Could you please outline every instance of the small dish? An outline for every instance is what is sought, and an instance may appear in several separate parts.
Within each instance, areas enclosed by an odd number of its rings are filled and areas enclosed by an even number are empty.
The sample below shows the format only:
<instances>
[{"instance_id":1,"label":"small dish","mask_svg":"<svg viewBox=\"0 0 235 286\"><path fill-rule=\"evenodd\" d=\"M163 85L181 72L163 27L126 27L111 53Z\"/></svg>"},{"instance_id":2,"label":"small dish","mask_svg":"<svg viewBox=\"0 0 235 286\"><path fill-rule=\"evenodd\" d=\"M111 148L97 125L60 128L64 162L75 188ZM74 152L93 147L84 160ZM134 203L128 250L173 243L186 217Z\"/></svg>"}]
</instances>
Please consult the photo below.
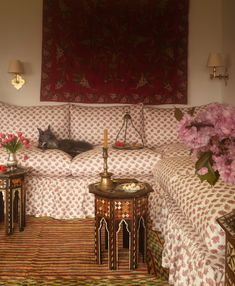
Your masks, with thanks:
<instances>
[{"instance_id":1,"label":"small dish","mask_svg":"<svg viewBox=\"0 0 235 286\"><path fill-rule=\"evenodd\" d=\"M118 185L115 189L115 190L128 192L130 193L139 191L144 189L145 188L145 184L144 183L134 182L128 182L130 183L125 183Z\"/></svg>"}]
</instances>

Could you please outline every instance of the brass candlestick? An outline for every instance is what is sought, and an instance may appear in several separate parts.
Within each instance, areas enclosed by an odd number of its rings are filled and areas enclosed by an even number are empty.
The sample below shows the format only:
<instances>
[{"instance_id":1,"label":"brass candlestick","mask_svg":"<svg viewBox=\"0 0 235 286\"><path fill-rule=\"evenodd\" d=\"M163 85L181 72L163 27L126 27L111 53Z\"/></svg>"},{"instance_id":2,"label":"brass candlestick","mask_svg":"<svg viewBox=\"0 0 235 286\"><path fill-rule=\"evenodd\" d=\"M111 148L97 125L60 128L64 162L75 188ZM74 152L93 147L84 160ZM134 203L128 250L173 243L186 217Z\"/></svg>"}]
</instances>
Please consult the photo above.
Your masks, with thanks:
<instances>
[{"instance_id":1,"label":"brass candlestick","mask_svg":"<svg viewBox=\"0 0 235 286\"><path fill-rule=\"evenodd\" d=\"M101 180L99 185L99 189L104 190L102 191L107 191L112 189L113 183L112 179L111 178L113 174L109 172L108 171L108 163L107 165L108 158L108 147L103 147L103 151L104 165L104 170L101 174L100 172Z\"/></svg>"}]
</instances>

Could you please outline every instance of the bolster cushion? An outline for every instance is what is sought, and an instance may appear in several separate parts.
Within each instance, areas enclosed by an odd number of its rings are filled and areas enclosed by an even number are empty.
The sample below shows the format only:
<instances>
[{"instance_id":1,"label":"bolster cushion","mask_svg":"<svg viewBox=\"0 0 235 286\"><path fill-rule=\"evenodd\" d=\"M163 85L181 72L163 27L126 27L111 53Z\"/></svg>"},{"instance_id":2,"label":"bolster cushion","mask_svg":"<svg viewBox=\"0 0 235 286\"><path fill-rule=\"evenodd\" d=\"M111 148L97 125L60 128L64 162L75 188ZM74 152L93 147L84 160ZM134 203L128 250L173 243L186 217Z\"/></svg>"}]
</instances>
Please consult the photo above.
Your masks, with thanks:
<instances>
[{"instance_id":1,"label":"bolster cushion","mask_svg":"<svg viewBox=\"0 0 235 286\"><path fill-rule=\"evenodd\" d=\"M57 177L63 177L71 175L70 167L71 161L71 156L60 150L56 149L51 149L44 151L34 146L30 146L30 148L26 149L22 149L16 154L18 165L22 167L27 168L29 174L44 176ZM8 156L7 152L2 148L0 150L0 164L6 164Z\"/></svg>"},{"instance_id":2,"label":"bolster cushion","mask_svg":"<svg viewBox=\"0 0 235 286\"><path fill-rule=\"evenodd\" d=\"M108 167L109 172L111 172L116 176L130 176L147 175L151 174L151 171L155 165L160 159L160 154L146 148L137 150L118 150L113 148L109 148ZM71 167L71 172L73 176L88 176L96 174L103 172L103 165L104 161L102 155L102 146L97 146L92 150L79 154L72 160Z\"/></svg>"}]
</instances>

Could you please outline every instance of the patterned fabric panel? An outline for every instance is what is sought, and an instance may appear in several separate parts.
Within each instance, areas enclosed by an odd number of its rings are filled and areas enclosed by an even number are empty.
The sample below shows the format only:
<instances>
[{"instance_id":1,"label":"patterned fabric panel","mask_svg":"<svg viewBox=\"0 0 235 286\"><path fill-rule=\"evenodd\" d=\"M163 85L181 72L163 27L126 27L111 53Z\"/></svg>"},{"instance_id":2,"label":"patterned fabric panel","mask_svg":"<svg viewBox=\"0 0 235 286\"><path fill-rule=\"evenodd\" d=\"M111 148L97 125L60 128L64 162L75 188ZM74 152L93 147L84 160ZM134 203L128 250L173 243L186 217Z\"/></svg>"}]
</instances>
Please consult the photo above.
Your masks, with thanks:
<instances>
[{"instance_id":1,"label":"patterned fabric panel","mask_svg":"<svg viewBox=\"0 0 235 286\"><path fill-rule=\"evenodd\" d=\"M178 143L174 143L170 144L165 144L159 147L153 147L150 149L161 154L161 158L171 157L180 156L189 156L190 154L190 149L186 146L184 144Z\"/></svg>"},{"instance_id":2,"label":"patterned fabric panel","mask_svg":"<svg viewBox=\"0 0 235 286\"><path fill-rule=\"evenodd\" d=\"M164 191L153 177L152 179L149 179L149 183L150 183L154 190L154 192L151 192L149 195L149 215L151 223L153 230L160 232L162 232L162 228L164 227L165 223L164 216L163 218L164 208Z\"/></svg>"},{"instance_id":3,"label":"patterned fabric panel","mask_svg":"<svg viewBox=\"0 0 235 286\"><path fill-rule=\"evenodd\" d=\"M143 107L141 103L137 105L125 106L117 106L97 107L91 106L71 105L70 109L71 117L71 138L77 140L84 140L89 142L93 144L103 144L103 136L104 128L108 128L109 143L114 144L117 135L122 125L125 112L129 111L132 118L133 123L136 129L142 134L143 132L143 113L142 111ZM130 138L129 142L132 143L136 142L141 143L141 140L138 140L139 136L136 135L136 132L132 126L130 125L127 132L127 139Z\"/></svg>"},{"instance_id":4,"label":"patterned fabric panel","mask_svg":"<svg viewBox=\"0 0 235 286\"><path fill-rule=\"evenodd\" d=\"M163 158L154 166L153 173L156 177L161 176L161 181L159 181L168 187L171 186L171 181L169 181L169 178L171 178L179 176L187 176L194 175L195 173L195 169L194 164L190 156L171 156Z\"/></svg>"},{"instance_id":5,"label":"patterned fabric panel","mask_svg":"<svg viewBox=\"0 0 235 286\"><path fill-rule=\"evenodd\" d=\"M63 177L59 178L53 177L27 176L25 185L26 189L26 213L29 215L33 215L39 217L44 216L48 216L59 219L86 218L86 213L84 209L84 202L86 195L88 192L88 184L96 181L96 179L89 179L83 180L75 179L71 177ZM94 217L94 197L92 202L87 208L89 211L89 207L92 208L93 215Z\"/></svg>"},{"instance_id":6,"label":"patterned fabric panel","mask_svg":"<svg viewBox=\"0 0 235 286\"><path fill-rule=\"evenodd\" d=\"M26 177L26 189L27 197L26 210L28 215L41 216L49 216L58 219L68 219L77 218L94 217L95 212L94 195L89 192L88 185L100 181L100 176L94 176L78 178L70 177L46 177L30 175ZM153 191L149 197L149 204L154 213L154 207L157 206L156 200L152 202L153 198L158 195ZM152 176L137 176L136 179L147 182L154 185ZM123 178L133 178L133 176L123 176Z\"/></svg>"},{"instance_id":7,"label":"patterned fabric panel","mask_svg":"<svg viewBox=\"0 0 235 286\"><path fill-rule=\"evenodd\" d=\"M70 171L71 157L67 154L62 151L56 149L43 151L33 146L28 149L23 149L18 152L16 156L17 156L18 165L28 169L31 174L38 175L54 176L58 177L63 176L68 176L72 173ZM6 164L8 156L5 150L0 149L0 164Z\"/></svg>"},{"instance_id":8,"label":"patterned fabric panel","mask_svg":"<svg viewBox=\"0 0 235 286\"><path fill-rule=\"evenodd\" d=\"M175 204L170 197L166 194L165 199L165 207L164 211L168 213L163 229L164 243L162 262L163 267L169 268L169 282L176 286L224 286L224 268L225 262L224 255L218 256L217 254L208 252L206 245L180 210Z\"/></svg>"},{"instance_id":9,"label":"patterned fabric panel","mask_svg":"<svg viewBox=\"0 0 235 286\"><path fill-rule=\"evenodd\" d=\"M116 175L133 175L131 176L140 175L147 175L151 174L151 171L160 158L159 154L151 150L146 148L137 150L118 150L110 147L108 151L108 170ZM92 150L80 154L73 159L71 165L71 172L73 176L87 176L97 174L103 172L103 167L104 161L101 146L97 146Z\"/></svg>"},{"instance_id":10,"label":"patterned fabric panel","mask_svg":"<svg viewBox=\"0 0 235 286\"><path fill-rule=\"evenodd\" d=\"M155 177L158 181L160 185L173 199L204 241L211 252L215 254L224 254L225 242L225 233L216 221L216 219L230 212L234 209L235 201L235 186L226 186L220 179L215 186L211 186L206 182L201 182L196 175L187 175L187 176L177 173L173 174L174 170L186 166L185 162L187 162L186 157L177 157L173 158L168 158L160 161L155 168ZM189 170L191 170L192 165L189 164Z\"/></svg>"},{"instance_id":11,"label":"patterned fabric panel","mask_svg":"<svg viewBox=\"0 0 235 286\"><path fill-rule=\"evenodd\" d=\"M59 138L69 138L69 105L51 106L17 106L5 104L0 104L0 117L1 115L0 132L3 133L15 133L19 131L23 132L26 137L32 141L37 142L38 140L38 132L37 128L46 129L50 123L51 129Z\"/></svg>"},{"instance_id":12,"label":"patterned fabric panel","mask_svg":"<svg viewBox=\"0 0 235 286\"><path fill-rule=\"evenodd\" d=\"M146 146L150 147L159 146L165 144L174 143L178 142L177 131L177 125L178 121L176 119L174 115L174 108L164 108L148 107L144 107L143 111L144 113L144 126L145 134ZM206 106L200 106L195 108L195 115L200 111L206 108ZM185 107L180 109L184 112L188 112L190 109L190 107Z\"/></svg>"}]
</instances>

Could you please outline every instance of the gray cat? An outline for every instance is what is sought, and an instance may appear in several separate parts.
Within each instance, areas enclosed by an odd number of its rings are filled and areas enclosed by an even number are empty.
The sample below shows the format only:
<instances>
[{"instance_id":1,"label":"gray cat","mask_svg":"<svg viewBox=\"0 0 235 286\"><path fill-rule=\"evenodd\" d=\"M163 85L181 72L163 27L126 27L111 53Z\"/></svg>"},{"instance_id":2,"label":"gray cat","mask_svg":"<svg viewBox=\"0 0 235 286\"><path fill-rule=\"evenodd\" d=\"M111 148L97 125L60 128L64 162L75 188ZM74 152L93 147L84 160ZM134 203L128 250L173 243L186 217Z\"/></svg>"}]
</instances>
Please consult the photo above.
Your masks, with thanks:
<instances>
[{"instance_id":1,"label":"gray cat","mask_svg":"<svg viewBox=\"0 0 235 286\"><path fill-rule=\"evenodd\" d=\"M83 152L93 149L93 145L85 141L77 141L69 139L64 139L60 140L56 138L56 137L51 130L49 125L47 129L43 131L42 129L38 128L39 133L38 148L45 150L46 149L59 149L69 154L73 157Z\"/></svg>"}]
</instances>

